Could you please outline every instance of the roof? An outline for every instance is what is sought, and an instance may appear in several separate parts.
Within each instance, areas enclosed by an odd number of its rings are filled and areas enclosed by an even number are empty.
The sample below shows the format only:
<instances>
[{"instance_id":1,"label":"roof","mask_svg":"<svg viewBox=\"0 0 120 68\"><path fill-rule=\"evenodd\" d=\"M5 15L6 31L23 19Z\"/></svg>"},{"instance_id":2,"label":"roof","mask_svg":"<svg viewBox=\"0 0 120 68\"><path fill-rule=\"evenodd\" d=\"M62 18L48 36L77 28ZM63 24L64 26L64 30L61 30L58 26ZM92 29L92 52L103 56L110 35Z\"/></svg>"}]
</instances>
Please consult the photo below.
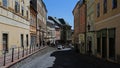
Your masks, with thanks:
<instances>
[{"instance_id":1,"label":"roof","mask_svg":"<svg viewBox=\"0 0 120 68\"><path fill-rule=\"evenodd\" d=\"M85 4L85 0L79 0L75 6L72 12L73 14L75 10L78 5L81 6L83 4Z\"/></svg>"},{"instance_id":2,"label":"roof","mask_svg":"<svg viewBox=\"0 0 120 68\"><path fill-rule=\"evenodd\" d=\"M56 24L51 20L47 19L47 23L48 22L52 24Z\"/></svg>"},{"instance_id":3,"label":"roof","mask_svg":"<svg viewBox=\"0 0 120 68\"><path fill-rule=\"evenodd\" d=\"M59 18L61 19L57 19L61 22L61 24L65 25L70 26L68 22L66 22L63 18Z\"/></svg>"},{"instance_id":4,"label":"roof","mask_svg":"<svg viewBox=\"0 0 120 68\"><path fill-rule=\"evenodd\" d=\"M52 20L56 23L54 24L58 24L60 27L62 25L60 21L56 18L51 16L48 16L49 21L50 20Z\"/></svg>"},{"instance_id":5,"label":"roof","mask_svg":"<svg viewBox=\"0 0 120 68\"><path fill-rule=\"evenodd\" d=\"M45 4L43 1L44 0L41 0L45 9L46 12L48 12Z\"/></svg>"},{"instance_id":6,"label":"roof","mask_svg":"<svg viewBox=\"0 0 120 68\"><path fill-rule=\"evenodd\" d=\"M57 18L53 17L52 17L57 23L61 25L61 23Z\"/></svg>"},{"instance_id":7,"label":"roof","mask_svg":"<svg viewBox=\"0 0 120 68\"><path fill-rule=\"evenodd\" d=\"M73 10L72 12L73 14L75 10L78 5L79 5L80 1L78 1Z\"/></svg>"}]
</instances>

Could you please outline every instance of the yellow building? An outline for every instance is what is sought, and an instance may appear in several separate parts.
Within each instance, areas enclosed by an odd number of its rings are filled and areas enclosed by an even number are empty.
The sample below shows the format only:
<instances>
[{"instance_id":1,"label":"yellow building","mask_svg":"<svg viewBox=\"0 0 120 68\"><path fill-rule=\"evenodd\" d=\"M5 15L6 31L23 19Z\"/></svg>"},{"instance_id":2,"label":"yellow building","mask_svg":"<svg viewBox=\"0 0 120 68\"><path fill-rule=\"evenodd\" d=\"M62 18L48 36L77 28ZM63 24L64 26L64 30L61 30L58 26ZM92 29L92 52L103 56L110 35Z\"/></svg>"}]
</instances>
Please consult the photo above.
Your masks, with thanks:
<instances>
[{"instance_id":1,"label":"yellow building","mask_svg":"<svg viewBox=\"0 0 120 68\"><path fill-rule=\"evenodd\" d=\"M96 43L97 56L102 58L114 61L118 61L116 62L120 61L120 48L119 50L120 46L120 0L95 0L94 12L95 14L94 13L95 17L95 22L96 38L97 42Z\"/></svg>"},{"instance_id":2,"label":"yellow building","mask_svg":"<svg viewBox=\"0 0 120 68\"><path fill-rule=\"evenodd\" d=\"M29 24L30 26L29 20L30 16L29 18L30 13L29 8L29 0L0 0L0 50L4 50L8 52L9 52L10 47L11 48L20 47L25 47L29 45L29 41L30 35L29 37L30 32L30 28Z\"/></svg>"}]
</instances>

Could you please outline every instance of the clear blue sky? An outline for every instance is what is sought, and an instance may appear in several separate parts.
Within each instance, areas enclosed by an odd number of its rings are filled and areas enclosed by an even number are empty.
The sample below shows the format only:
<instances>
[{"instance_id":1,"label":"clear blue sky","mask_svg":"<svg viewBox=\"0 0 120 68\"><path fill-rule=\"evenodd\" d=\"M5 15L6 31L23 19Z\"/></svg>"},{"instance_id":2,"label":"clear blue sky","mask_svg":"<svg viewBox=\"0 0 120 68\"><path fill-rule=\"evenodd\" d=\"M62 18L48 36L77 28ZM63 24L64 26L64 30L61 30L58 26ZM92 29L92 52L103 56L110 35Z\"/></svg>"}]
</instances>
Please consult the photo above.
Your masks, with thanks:
<instances>
[{"instance_id":1,"label":"clear blue sky","mask_svg":"<svg viewBox=\"0 0 120 68\"><path fill-rule=\"evenodd\" d=\"M78 1L79 0L43 0L47 8L48 12L47 16L48 15L49 16L53 16L59 18L64 18L72 27L72 29L74 24L73 21L73 16L72 12L75 6Z\"/></svg>"}]
</instances>

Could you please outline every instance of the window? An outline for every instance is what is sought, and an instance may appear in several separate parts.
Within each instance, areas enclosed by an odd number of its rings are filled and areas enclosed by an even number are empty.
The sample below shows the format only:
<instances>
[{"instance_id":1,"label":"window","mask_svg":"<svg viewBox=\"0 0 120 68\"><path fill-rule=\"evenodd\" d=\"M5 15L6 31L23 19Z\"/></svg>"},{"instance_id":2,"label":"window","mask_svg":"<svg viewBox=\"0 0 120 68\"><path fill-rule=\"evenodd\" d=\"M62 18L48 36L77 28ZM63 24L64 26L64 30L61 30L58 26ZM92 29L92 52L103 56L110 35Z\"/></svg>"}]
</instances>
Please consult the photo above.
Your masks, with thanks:
<instances>
[{"instance_id":1,"label":"window","mask_svg":"<svg viewBox=\"0 0 120 68\"><path fill-rule=\"evenodd\" d=\"M24 38L22 33L21 36L21 47L24 47Z\"/></svg>"},{"instance_id":2,"label":"window","mask_svg":"<svg viewBox=\"0 0 120 68\"><path fill-rule=\"evenodd\" d=\"M3 50L7 52L8 52L8 34L4 33L3 34Z\"/></svg>"},{"instance_id":3,"label":"window","mask_svg":"<svg viewBox=\"0 0 120 68\"><path fill-rule=\"evenodd\" d=\"M4 8L5 7L7 7L7 2L8 4L7 0L2 0Z\"/></svg>"},{"instance_id":4,"label":"window","mask_svg":"<svg viewBox=\"0 0 120 68\"><path fill-rule=\"evenodd\" d=\"M26 44L28 48L28 33L26 36Z\"/></svg>"},{"instance_id":5,"label":"window","mask_svg":"<svg viewBox=\"0 0 120 68\"><path fill-rule=\"evenodd\" d=\"M104 0L103 7L103 12L106 13L107 13L107 0Z\"/></svg>"},{"instance_id":6,"label":"window","mask_svg":"<svg viewBox=\"0 0 120 68\"><path fill-rule=\"evenodd\" d=\"M21 13L22 11L22 16L24 16L24 7L22 5Z\"/></svg>"},{"instance_id":7,"label":"window","mask_svg":"<svg viewBox=\"0 0 120 68\"><path fill-rule=\"evenodd\" d=\"M113 9L117 8L117 0L112 0L112 9Z\"/></svg>"},{"instance_id":8,"label":"window","mask_svg":"<svg viewBox=\"0 0 120 68\"><path fill-rule=\"evenodd\" d=\"M20 12L20 6L18 2L16 0L15 3L15 11L16 13Z\"/></svg>"},{"instance_id":9,"label":"window","mask_svg":"<svg viewBox=\"0 0 120 68\"><path fill-rule=\"evenodd\" d=\"M97 17L101 16L100 15L100 3L98 3L97 6Z\"/></svg>"}]
</instances>

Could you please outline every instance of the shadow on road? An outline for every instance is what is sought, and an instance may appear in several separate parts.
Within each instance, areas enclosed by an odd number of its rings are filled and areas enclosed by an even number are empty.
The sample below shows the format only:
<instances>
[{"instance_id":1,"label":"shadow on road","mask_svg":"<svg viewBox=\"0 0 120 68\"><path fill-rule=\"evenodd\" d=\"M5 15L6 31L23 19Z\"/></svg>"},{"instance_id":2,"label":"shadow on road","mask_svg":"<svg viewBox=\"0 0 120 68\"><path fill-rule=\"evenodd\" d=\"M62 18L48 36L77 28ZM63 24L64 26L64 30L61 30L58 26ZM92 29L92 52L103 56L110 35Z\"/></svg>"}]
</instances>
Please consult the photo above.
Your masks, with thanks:
<instances>
[{"instance_id":1,"label":"shadow on road","mask_svg":"<svg viewBox=\"0 0 120 68\"><path fill-rule=\"evenodd\" d=\"M55 59L53 67L47 67L50 68L120 68L120 65L118 64L112 63L102 60L99 59L92 56L83 55L81 54L75 53L75 51L71 50L65 50L63 51L57 51L51 54L52 57L56 57L56 61Z\"/></svg>"}]
</instances>

